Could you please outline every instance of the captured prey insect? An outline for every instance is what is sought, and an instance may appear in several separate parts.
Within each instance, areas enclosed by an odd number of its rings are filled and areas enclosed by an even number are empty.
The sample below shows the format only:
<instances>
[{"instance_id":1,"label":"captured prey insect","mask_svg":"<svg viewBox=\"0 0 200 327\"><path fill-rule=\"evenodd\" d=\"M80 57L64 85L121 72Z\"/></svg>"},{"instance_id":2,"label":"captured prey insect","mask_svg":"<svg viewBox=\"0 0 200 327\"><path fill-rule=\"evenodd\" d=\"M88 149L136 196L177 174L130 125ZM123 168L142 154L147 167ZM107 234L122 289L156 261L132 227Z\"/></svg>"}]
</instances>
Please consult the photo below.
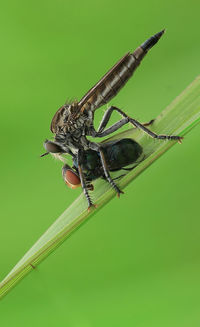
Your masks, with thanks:
<instances>
[{"instance_id":1,"label":"captured prey insect","mask_svg":"<svg viewBox=\"0 0 200 327\"><path fill-rule=\"evenodd\" d=\"M102 143L102 148L105 158L108 170L112 172L124 170L125 172L132 170L135 166L128 168L124 168L127 166L133 164L133 163L137 165L137 161L140 157L143 151L141 146L133 140L128 138L118 140L110 141ZM94 188L93 184L90 183L98 178L102 178L106 181L106 178L101 162L100 154L93 150L89 149L84 151L81 163L82 163L82 172L84 176L88 190L93 190ZM65 164L62 171L63 178L65 182L70 188L74 189L81 186L81 181L78 168L78 160L77 156L74 156L73 161L73 167L68 166L70 165ZM122 174L114 179L119 179L126 174Z\"/></svg>"},{"instance_id":2,"label":"captured prey insect","mask_svg":"<svg viewBox=\"0 0 200 327\"><path fill-rule=\"evenodd\" d=\"M112 186L119 196L122 192L111 177L105 152L102 143L93 142L87 139L86 136L99 137L105 137L116 131L124 125L130 123L135 127L140 129L153 138L165 140L176 140L181 142L182 137L171 135L157 135L135 119L130 117L119 108L112 106L106 110L97 132L94 127L94 113L96 109L107 103L114 97L130 78L148 51L156 44L163 34L164 30L148 39L132 53L128 53L117 62L101 79L94 87L92 87L80 101L75 101L71 103L63 105L55 114L51 123L51 132L55 134L54 141L45 140L44 146L47 152L41 156L43 156L49 153L55 154L70 154L75 160L79 179L88 203L88 209L93 205L90 197L85 174L87 174L83 166L84 159L88 154L89 150L97 153L99 170L107 182ZM106 129L106 127L114 110L122 116L122 119ZM97 161L97 156L95 160ZM91 173L89 169L89 174Z\"/></svg>"}]
</instances>

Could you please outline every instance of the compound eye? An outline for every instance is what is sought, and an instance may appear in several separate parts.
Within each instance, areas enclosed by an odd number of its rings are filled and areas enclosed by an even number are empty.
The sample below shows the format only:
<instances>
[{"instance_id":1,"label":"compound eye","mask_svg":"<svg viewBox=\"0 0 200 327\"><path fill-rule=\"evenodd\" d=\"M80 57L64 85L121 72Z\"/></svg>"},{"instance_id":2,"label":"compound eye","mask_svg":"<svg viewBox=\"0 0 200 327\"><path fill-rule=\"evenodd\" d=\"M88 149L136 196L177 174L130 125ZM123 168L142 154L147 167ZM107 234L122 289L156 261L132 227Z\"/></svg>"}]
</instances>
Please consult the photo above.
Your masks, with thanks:
<instances>
[{"instance_id":1,"label":"compound eye","mask_svg":"<svg viewBox=\"0 0 200 327\"><path fill-rule=\"evenodd\" d=\"M57 144L51 141L47 140L44 143L44 148L45 148L47 152L54 153L62 153L63 151L61 147Z\"/></svg>"},{"instance_id":2,"label":"compound eye","mask_svg":"<svg viewBox=\"0 0 200 327\"><path fill-rule=\"evenodd\" d=\"M70 188L74 189L80 186L81 186L81 182L79 177L77 173L74 171L73 170L70 166L66 165L62 168L62 175L65 182Z\"/></svg>"}]
</instances>

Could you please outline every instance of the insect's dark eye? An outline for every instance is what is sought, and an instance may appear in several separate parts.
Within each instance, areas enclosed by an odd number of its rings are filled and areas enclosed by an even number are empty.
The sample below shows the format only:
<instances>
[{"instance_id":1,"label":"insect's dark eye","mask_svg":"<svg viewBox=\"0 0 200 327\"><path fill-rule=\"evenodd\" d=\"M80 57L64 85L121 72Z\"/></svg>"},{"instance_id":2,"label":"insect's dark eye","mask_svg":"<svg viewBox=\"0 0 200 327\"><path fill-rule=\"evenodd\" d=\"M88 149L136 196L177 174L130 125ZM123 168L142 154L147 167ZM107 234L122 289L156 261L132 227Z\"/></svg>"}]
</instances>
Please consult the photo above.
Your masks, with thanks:
<instances>
[{"instance_id":1,"label":"insect's dark eye","mask_svg":"<svg viewBox=\"0 0 200 327\"><path fill-rule=\"evenodd\" d=\"M62 172L63 178L65 182L70 188L74 189L80 186L81 186L81 182L79 177L78 174L74 171L73 171L71 167L67 165L66 165L62 168Z\"/></svg>"},{"instance_id":2,"label":"insect's dark eye","mask_svg":"<svg viewBox=\"0 0 200 327\"><path fill-rule=\"evenodd\" d=\"M54 153L62 153L63 151L61 147L57 144L51 141L47 140L44 143L44 148L45 148L47 152Z\"/></svg>"}]
</instances>

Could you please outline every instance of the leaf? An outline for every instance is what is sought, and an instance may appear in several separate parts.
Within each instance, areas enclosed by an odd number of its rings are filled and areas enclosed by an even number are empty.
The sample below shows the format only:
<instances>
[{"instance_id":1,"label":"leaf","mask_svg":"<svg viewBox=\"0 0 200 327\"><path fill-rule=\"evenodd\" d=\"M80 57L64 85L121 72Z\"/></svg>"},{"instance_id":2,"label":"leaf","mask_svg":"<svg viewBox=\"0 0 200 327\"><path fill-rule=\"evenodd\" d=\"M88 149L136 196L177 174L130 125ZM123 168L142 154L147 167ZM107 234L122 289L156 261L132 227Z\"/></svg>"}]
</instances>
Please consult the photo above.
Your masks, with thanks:
<instances>
[{"instance_id":1,"label":"leaf","mask_svg":"<svg viewBox=\"0 0 200 327\"><path fill-rule=\"evenodd\" d=\"M64 241L68 237L84 223L91 216L116 195L115 193L105 181L100 179L94 182L95 190L93 193L93 200L98 207L88 212L87 207L87 203L83 194L79 196L41 237L24 256L0 284L0 298L2 297L18 283L22 278L32 270ZM183 136L187 134L194 126L200 122L200 77L199 77L163 111L150 128L150 129L159 134L170 134ZM144 160L139 163L132 171L118 181L118 185L123 189L127 185L152 163L177 142L173 141L159 141L151 138L140 130L132 128L127 131L118 134L110 138L109 140L127 137L136 140L143 148Z\"/></svg>"}]
</instances>

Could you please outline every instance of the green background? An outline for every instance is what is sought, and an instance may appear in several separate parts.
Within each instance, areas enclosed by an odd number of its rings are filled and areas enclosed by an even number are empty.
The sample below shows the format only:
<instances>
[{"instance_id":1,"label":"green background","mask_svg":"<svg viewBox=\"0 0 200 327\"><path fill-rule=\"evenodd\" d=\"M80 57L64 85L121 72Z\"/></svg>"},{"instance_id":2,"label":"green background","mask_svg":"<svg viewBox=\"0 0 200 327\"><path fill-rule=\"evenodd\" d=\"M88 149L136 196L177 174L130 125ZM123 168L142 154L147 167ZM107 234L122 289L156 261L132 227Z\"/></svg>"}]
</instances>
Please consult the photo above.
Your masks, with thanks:
<instances>
[{"instance_id":1,"label":"green background","mask_svg":"<svg viewBox=\"0 0 200 327\"><path fill-rule=\"evenodd\" d=\"M79 194L81 190L72 191L66 188L61 178L61 164L50 157L38 158L44 151L42 143L47 138L51 138L49 127L51 119L56 110L68 99L75 98L80 99L117 60L129 50L133 50L147 38L165 27L167 31L160 42L147 56L133 78L111 103L123 109L131 116L141 121L147 121L157 116L199 73L200 44L199 1L127 1L49 1L12 1L1 3L0 21L1 47L0 55L1 61L0 86L1 90L1 168L0 172L1 198L0 274L1 281L29 248ZM2 326L67 326L71 327L130 326L142 327L157 326L199 326L200 322L199 193L199 169L200 153L199 142L200 126L186 136L182 145L176 145L129 186L120 200L114 199L91 219L4 298L0 305L0 322ZM96 113L96 124L100 121L104 108Z\"/></svg>"}]
</instances>

